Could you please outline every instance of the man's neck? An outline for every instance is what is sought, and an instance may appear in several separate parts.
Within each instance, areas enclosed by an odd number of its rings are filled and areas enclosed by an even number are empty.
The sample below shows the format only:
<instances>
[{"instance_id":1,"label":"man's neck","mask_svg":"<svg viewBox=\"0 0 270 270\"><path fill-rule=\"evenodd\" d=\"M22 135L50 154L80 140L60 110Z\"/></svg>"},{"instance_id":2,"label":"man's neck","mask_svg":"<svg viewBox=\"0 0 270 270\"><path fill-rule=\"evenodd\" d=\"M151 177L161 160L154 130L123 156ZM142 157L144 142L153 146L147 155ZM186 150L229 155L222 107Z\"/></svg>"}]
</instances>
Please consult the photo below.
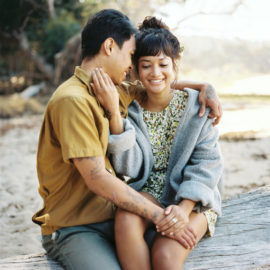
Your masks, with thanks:
<instances>
[{"instance_id":1,"label":"man's neck","mask_svg":"<svg viewBox=\"0 0 270 270\"><path fill-rule=\"evenodd\" d=\"M89 60L86 59L82 60L82 62L80 66L82 70L83 69L89 76L91 76L91 72L96 68L101 68L105 69L104 66L102 59L99 58L101 57L95 57Z\"/></svg>"}]
</instances>

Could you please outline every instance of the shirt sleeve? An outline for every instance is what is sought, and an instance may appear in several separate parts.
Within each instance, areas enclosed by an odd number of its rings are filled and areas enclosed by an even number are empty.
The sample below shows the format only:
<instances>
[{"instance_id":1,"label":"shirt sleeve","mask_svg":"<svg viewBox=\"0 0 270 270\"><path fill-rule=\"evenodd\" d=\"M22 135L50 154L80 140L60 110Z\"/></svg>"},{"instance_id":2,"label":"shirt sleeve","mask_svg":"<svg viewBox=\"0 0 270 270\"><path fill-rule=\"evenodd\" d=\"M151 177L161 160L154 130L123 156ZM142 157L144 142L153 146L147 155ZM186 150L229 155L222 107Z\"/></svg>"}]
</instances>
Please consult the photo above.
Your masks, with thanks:
<instances>
[{"instance_id":1,"label":"shirt sleeve","mask_svg":"<svg viewBox=\"0 0 270 270\"><path fill-rule=\"evenodd\" d=\"M91 108L89 101L81 97L70 97L59 100L54 106L52 112L52 120L56 136L60 144L61 149L63 158L65 162L69 163L70 159L74 158L92 156L103 156L103 151L102 146L99 138L99 134Z\"/></svg>"},{"instance_id":2,"label":"shirt sleeve","mask_svg":"<svg viewBox=\"0 0 270 270\"><path fill-rule=\"evenodd\" d=\"M134 99L137 98L144 89L144 87L140 80L137 80L133 82L125 81L119 86L117 87L120 98L120 102L126 109Z\"/></svg>"}]
</instances>

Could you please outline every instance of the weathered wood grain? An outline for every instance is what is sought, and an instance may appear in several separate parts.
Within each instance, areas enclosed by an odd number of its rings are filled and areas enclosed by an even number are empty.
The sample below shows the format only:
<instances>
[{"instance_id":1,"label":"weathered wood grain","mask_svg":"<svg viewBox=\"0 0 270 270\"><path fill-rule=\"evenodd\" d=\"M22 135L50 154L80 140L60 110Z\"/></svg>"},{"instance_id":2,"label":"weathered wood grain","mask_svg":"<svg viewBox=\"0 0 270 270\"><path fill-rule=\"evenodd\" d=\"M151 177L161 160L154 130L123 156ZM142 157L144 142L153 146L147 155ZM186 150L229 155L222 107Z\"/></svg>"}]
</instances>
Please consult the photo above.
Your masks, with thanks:
<instances>
[{"instance_id":1,"label":"weathered wood grain","mask_svg":"<svg viewBox=\"0 0 270 270\"><path fill-rule=\"evenodd\" d=\"M13 270L17 269L24 270L22 269L32 270L36 269L37 270L63 270L63 269L58 263L51 260L47 258L48 257L44 254L30 254L32 255L28 255L12 257L0 260L0 269L15 269Z\"/></svg>"},{"instance_id":2,"label":"weathered wood grain","mask_svg":"<svg viewBox=\"0 0 270 270\"><path fill-rule=\"evenodd\" d=\"M237 198L228 200L223 203L223 213L222 217L218 219L214 238L206 238L201 241L188 257L185 265L185 269L200 270L214 270L241 269L245 270L252 269L270 269L270 186L247 193L242 194Z\"/></svg>"},{"instance_id":3,"label":"weathered wood grain","mask_svg":"<svg viewBox=\"0 0 270 270\"><path fill-rule=\"evenodd\" d=\"M223 202L223 215L217 222L215 237L203 239L191 253L188 258L185 264L185 270L247 270L270 269L270 185L248 193L242 194L238 197ZM43 254L36 254L24 256L12 257L0 260L0 269L31 269L44 270L51 269L58 270L63 269L58 264L50 260Z\"/></svg>"}]
</instances>

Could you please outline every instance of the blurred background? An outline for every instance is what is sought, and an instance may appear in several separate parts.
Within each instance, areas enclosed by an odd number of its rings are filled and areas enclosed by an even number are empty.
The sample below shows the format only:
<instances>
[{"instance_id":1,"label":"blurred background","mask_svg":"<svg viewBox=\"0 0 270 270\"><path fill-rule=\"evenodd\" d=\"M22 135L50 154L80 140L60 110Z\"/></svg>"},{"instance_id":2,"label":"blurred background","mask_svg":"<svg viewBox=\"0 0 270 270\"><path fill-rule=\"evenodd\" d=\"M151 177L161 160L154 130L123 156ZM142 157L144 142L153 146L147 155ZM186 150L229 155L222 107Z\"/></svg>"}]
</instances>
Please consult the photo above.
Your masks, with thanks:
<instances>
[{"instance_id":1,"label":"blurred background","mask_svg":"<svg viewBox=\"0 0 270 270\"><path fill-rule=\"evenodd\" d=\"M220 133L220 144L224 155L226 179L223 198L228 198L261 186L270 185L270 46L269 16L270 4L269 0L228 0L224 1L210 0L77 0L0 0L0 183L0 258L23 254L27 254L42 250L39 241L39 228L31 222L31 216L43 205L37 192L38 184L35 166L35 160L38 136L44 110L48 100L58 85L72 74L75 66L80 64L80 32L87 19L93 14L103 8L115 8L128 15L136 27L146 16L154 15L163 20L179 38L185 49L180 63L179 78L211 82L220 96L224 113L221 122L218 126Z\"/></svg>"}]
</instances>

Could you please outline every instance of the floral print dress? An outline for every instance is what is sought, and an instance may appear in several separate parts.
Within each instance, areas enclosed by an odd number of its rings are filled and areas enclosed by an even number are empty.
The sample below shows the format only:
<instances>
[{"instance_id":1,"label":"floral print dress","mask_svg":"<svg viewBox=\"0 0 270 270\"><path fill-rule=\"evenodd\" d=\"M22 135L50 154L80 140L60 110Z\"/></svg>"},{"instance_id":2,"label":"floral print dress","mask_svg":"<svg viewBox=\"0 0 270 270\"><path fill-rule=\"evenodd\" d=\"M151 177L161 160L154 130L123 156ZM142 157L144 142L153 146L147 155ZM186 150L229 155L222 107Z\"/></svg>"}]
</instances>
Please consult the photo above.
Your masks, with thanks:
<instances>
[{"instance_id":1,"label":"floral print dress","mask_svg":"<svg viewBox=\"0 0 270 270\"><path fill-rule=\"evenodd\" d=\"M181 118L185 110L188 99L188 93L184 91L175 91L174 95L169 105L163 110L159 112L153 112L142 109L144 121L147 127L150 141L152 146L152 150L154 158L154 164L148 180L141 191L149 193L159 201L162 195L165 184L168 165L172 146L177 127L181 124ZM204 212L208 222L208 235L212 236L214 232L217 216L215 212L211 210Z\"/></svg>"}]
</instances>

